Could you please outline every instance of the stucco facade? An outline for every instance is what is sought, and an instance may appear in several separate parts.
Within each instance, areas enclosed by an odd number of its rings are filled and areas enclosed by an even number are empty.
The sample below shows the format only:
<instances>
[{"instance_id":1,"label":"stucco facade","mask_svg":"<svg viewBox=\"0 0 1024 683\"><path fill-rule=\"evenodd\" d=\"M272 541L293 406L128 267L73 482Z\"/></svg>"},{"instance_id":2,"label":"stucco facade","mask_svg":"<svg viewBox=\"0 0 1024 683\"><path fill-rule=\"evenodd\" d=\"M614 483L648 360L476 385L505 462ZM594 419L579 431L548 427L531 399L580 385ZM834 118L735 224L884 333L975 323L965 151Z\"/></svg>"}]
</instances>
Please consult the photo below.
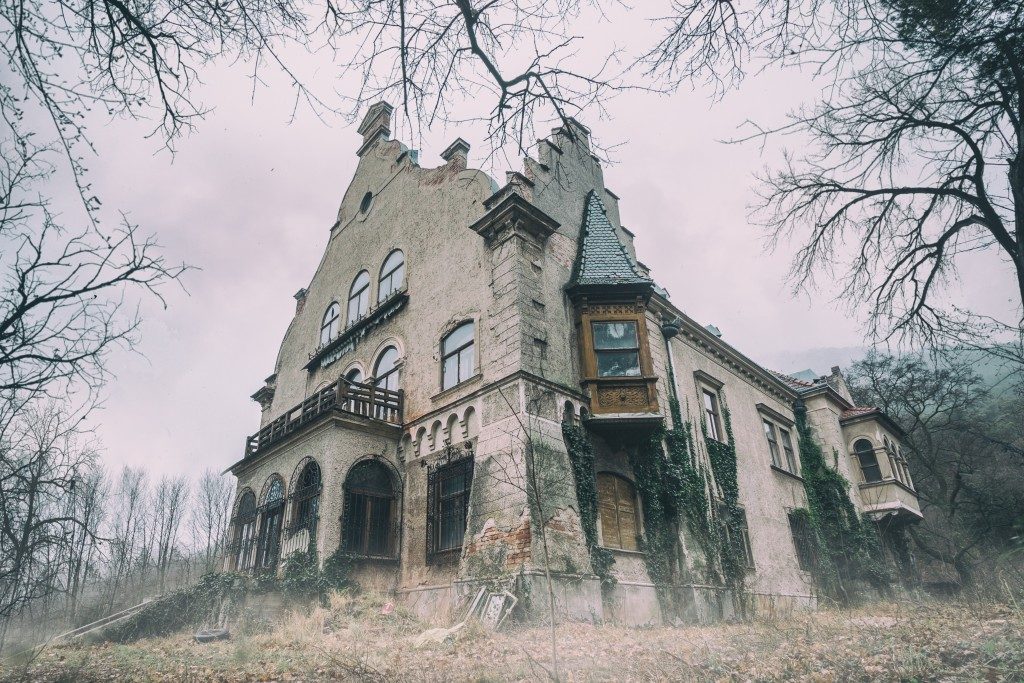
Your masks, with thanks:
<instances>
[{"instance_id":1,"label":"stucco facade","mask_svg":"<svg viewBox=\"0 0 1024 683\"><path fill-rule=\"evenodd\" d=\"M748 526L750 565L744 588L761 610L813 607L817 599L809 572L800 569L788 512L807 507L796 442L796 410L806 410L808 424L847 482L857 510L903 523L919 515L911 482L898 461L899 428L875 410L854 407L839 373L807 382L764 370L684 314L637 260L632 235L620 225L618 197L604 186L602 167L589 148L589 131L579 123L555 130L502 186L466 164L470 145L458 139L443 153L444 166L423 169L414 152L390 137L390 107L381 102L365 114L357 170L343 198L322 260L308 285L296 293L296 308L271 374L253 397L263 408L260 431L246 441L245 456L230 468L239 484L226 569L275 569L306 542L324 559L340 551L355 559L356 580L393 593L424 617L442 621L483 583L504 586L520 595L526 616L543 613L548 602L548 568L559 612L576 619L648 623L663 619L710 619L729 611L726 589L709 581L701 548L681 525L679 532L678 614L667 614L647 567L642 495L635 486L634 469L642 444L680 419L693 427L693 463L708 463L708 419L718 440L733 445L739 499ZM582 426L593 449L598 498L597 541L614 556L604 588L591 561L573 459L563 434L564 423ZM854 445L860 438L894 450L865 481ZM776 426L774 448L766 437L766 421ZM707 490L713 501L720 486L711 480ZM710 394L718 413L706 412Z\"/></svg>"}]
</instances>

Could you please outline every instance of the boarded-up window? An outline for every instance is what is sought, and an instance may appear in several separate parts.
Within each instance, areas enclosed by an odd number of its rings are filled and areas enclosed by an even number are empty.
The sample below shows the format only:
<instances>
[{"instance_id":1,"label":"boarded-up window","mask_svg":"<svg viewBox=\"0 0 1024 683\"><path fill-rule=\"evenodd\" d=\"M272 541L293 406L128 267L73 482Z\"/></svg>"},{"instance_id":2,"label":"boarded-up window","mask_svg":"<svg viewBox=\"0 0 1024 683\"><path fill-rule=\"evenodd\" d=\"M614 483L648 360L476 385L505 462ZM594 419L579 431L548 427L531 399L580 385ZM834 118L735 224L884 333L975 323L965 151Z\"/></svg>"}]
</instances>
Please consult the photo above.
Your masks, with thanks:
<instances>
[{"instance_id":1,"label":"boarded-up window","mask_svg":"<svg viewBox=\"0 0 1024 683\"><path fill-rule=\"evenodd\" d=\"M598 501L603 546L627 550L638 550L639 525L637 519L636 495L633 486L626 480L613 474L601 473L597 475Z\"/></svg>"}]
</instances>

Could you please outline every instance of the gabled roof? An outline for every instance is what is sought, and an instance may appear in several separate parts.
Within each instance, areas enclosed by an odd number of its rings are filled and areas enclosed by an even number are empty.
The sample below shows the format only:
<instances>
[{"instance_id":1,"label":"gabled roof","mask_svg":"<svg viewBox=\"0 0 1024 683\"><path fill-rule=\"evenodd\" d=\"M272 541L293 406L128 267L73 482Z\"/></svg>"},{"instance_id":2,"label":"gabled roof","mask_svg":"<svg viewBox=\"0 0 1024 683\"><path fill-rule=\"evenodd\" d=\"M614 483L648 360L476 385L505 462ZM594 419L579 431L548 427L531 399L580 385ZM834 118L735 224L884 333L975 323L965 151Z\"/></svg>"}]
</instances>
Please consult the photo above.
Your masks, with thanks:
<instances>
[{"instance_id":1,"label":"gabled roof","mask_svg":"<svg viewBox=\"0 0 1024 683\"><path fill-rule=\"evenodd\" d=\"M618 285L627 285L651 287L654 281L642 274L630 257L607 216L605 208L598 195L594 190L587 195L579 240L579 248L569 284L570 288L602 287Z\"/></svg>"}]
</instances>

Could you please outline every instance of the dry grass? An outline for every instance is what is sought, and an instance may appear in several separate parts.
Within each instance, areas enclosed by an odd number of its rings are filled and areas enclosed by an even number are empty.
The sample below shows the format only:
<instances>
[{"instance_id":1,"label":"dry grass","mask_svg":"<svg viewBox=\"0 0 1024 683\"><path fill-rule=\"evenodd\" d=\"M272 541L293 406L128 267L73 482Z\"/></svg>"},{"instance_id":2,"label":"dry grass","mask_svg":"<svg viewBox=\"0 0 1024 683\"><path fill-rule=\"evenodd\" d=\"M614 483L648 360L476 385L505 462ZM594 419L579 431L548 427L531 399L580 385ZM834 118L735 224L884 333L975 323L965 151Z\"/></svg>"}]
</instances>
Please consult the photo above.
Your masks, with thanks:
<instances>
[{"instance_id":1,"label":"dry grass","mask_svg":"<svg viewBox=\"0 0 1024 683\"><path fill-rule=\"evenodd\" d=\"M776 620L705 627L632 629L623 627L568 624L559 628L561 667L565 680L734 680L867 681L1024 680L1024 611L1016 607L991 603L902 603L883 604L851 611L823 611ZM544 680L549 656L546 629L519 627L495 635L477 627L464 628L450 641L414 648L414 639L428 627L398 607L391 615L380 615L381 597L335 595L330 608L288 616L271 632L240 636L224 642L198 646L188 633L126 645L52 648L27 666L9 666L0 676L4 680L83 681L143 680L148 681L393 680L425 681Z\"/></svg>"}]
</instances>

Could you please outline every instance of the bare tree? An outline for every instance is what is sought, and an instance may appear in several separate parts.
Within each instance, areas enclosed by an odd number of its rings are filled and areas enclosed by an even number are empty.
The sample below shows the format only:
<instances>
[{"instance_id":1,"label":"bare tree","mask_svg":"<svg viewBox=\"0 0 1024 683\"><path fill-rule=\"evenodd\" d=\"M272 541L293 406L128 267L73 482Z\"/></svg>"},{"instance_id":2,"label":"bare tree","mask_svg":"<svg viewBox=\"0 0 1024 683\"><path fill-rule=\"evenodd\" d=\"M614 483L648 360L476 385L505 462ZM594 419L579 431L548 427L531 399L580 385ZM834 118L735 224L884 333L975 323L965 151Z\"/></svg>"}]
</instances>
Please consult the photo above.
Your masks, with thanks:
<instances>
[{"instance_id":1,"label":"bare tree","mask_svg":"<svg viewBox=\"0 0 1024 683\"><path fill-rule=\"evenodd\" d=\"M180 528L184 517L187 513L186 507L190 498L188 480L182 476L170 477L166 476L161 478L156 487L153 496L152 517L155 530L154 548L156 565L158 573L158 585L161 592L165 591L167 573L178 550Z\"/></svg>"},{"instance_id":2,"label":"bare tree","mask_svg":"<svg viewBox=\"0 0 1024 683\"><path fill-rule=\"evenodd\" d=\"M68 516L77 521L69 529L67 568L65 617L70 624L75 622L83 593L97 569L97 562L102 540L101 531L109 490L105 470L99 466L95 466L80 475L68 499Z\"/></svg>"},{"instance_id":3,"label":"bare tree","mask_svg":"<svg viewBox=\"0 0 1024 683\"><path fill-rule=\"evenodd\" d=\"M108 587L108 604L111 611L117 602L121 591L126 589L132 574L133 566L145 545L142 541L145 530L145 513L149 496L147 475L142 469L134 469L126 466L121 471L114 489L108 532L110 563Z\"/></svg>"},{"instance_id":4,"label":"bare tree","mask_svg":"<svg viewBox=\"0 0 1024 683\"><path fill-rule=\"evenodd\" d=\"M76 485L94 463L96 456L91 444L83 440L78 429L78 415L69 414L62 404L52 402L45 405L37 404L4 422L0 435L0 646L3 641L10 618L39 600L50 599L60 593L65 576L66 548L73 528L85 533L91 532L66 505L66 499L76 490Z\"/></svg>"},{"instance_id":5,"label":"bare tree","mask_svg":"<svg viewBox=\"0 0 1024 683\"><path fill-rule=\"evenodd\" d=\"M773 242L796 235L803 242L794 259L791 277L798 288L812 286L817 275L839 278L842 300L870 303L872 331L878 338L945 343L952 341L991 347L994 337L1011 345L1003 350L1009 358L1024 358L1021 330L1024 319L1024 247L1020 232L1024 222L1024 140L1021 136L1024 100L1024 7L989 0L947 4L900 0L884 5L866 21L869 27L848 38L851 45L865 52L866 65L838 83L825 102L794 114L791 124L777 131L809 136L813 143L803 155L789 158L784 169L769 176L761 208ZM1013 270L1014 284L1006 289L1017 310L1015 320L993 320L951 307L944 299L963 254L986 250L996 252Z\"/></svg>"},{"instance_id":6,"label":"bare tree","mask_svg":"<svg viewBox=\"0 0 1024 683\"><path fill-rule=\"evenodd\" d=\"M207 468L201 474L194 488L190 524L194 550L199 554L204 572L215 571L217 562L225 546L227 530L231 513L235 487L229 479Z\"/></svg>"}]
</instances>

